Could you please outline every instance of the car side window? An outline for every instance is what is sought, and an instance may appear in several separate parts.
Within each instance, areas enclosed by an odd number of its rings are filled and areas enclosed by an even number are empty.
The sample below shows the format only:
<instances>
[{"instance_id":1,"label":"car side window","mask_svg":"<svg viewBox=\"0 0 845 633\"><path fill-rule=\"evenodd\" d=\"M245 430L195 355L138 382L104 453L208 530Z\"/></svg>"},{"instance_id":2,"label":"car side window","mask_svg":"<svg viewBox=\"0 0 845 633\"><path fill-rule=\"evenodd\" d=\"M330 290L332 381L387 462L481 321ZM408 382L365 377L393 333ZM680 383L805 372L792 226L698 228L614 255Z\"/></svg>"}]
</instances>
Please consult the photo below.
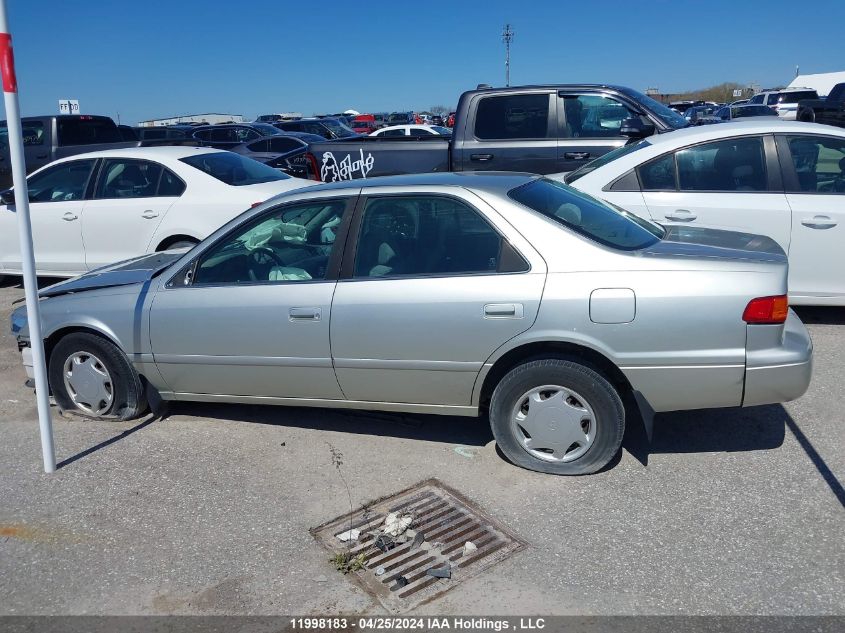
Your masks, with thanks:
<instances>
[{"instance_id":1,"label":"car side window","mask_svg":"<svg viewBox=\"0 0 845 633\"><path fill-rule=\"evenodd\" d=\"M463 202L447 197L420 195L413 196L369 198L364 209L354 263L354 277L374 278L404 276L447 275L470 273L496 273L499 267L502 238L478 212Z\"/></svg>"},{"instance_id":2,"label":"car side window","mask_svg":"<svg viewBox=\"0 0 845 633\"><path fill-rule=\"evenodd\" d=\"M642 165L637 169L642 190L645 191L656 191L677 190L674 154L668 154L652 160Z\"/></svg>"},{"instance_id":3,"label":"car side window","mask_svg":"<svg viewBox=\"0 0 845 633\"><path fill-rule=\"evenodd\" d=\"M676 154L680 190L685 191L766 191L768 187L763 142L761 137L750 137L729 139L698 145L680 150Z\"/></svg>"},{"instance_id":4,"label":"car side window","mask_svg":"<svg viewBox=\"0 0 845 633\"><path fill-rule=\"evenodd\" d=\"M404 128L399 128L401 129L386 130L380 133L379 132L379 136L405 136L406 132Z\"/></svg>"},{"instance_id":5,"label":"car side window","mask_svg":"<svg viewBox=\"0 0 845 633\"><path fill-rule=\"evenodd\" d=\"M845 194L845 139L828 137L806 136L790 136L788 141L792 162L797 176L798 192L811 193Z\"/></svg>"},{"instance_id":6,"label":"car side window","mask_svg":"<svg viewBox=\"0 0 845 633\"><path fill-rule=\"evenodd\" d=\"M759 94L754 96L747 102L750 104L763 104L764 99L766 95Z\"/></svg>"},{"instance_id":7,"label":"car side window","mask_svg":"<svg viewBox=\"0 0 845 633\"><path fill-rule=\"evenodd\" d=\"M160 164L148 161L124 159L106 159L101 169L95 193L95 199L142 198L155 196L161 174L162 168Z\"/></svg>"},{"instance_id":8,"label":"car side window","mask_svg":"<svg viewBox=\"0 0 845 633\"><path fill-rule=\"evenodd\" d=\"M549 128L550 95L546 93L538 94L519 94L482 97L477 105L474 133L477 139L484 140L528 139L542 139L550 137Z\"/></svg>"},{"instance_id":9,"label":"car side window","mask_svg":"<svg viewBox=\"0 0 845 633\"><path fill-rule=\"evenodd\" d=\"M419 127L410 128L410 136L428 136L435 135L435 133L427 129Z\"/></svg>"},{"instance_id":10,"label":"car side window","mask_svg":"<svg viewBox=\"0 0 845 633\"><path fill-rule=\"evenodd\" d=\"M44 124L40 121L28 121L23 124L22 134L24 146L39 146L44 144Z\"/></svg>"},{"instance_id":11,"label":"car side window","mask_svg":"<svg viewBox=\"0 0 845 633\"><path fill-rule=\"evenodd\" d=\"M261 136L258 132L250 128L243 127L239 127L234 129L234 131L237 137L241 142L245 142L256 139L260 138Z\"/></svg>"},{"instance_id":12,"label":"car side window","mask_svg":"<svg viewBox=\"0 0 845 633\"><path fill-rule=\"evenodd\" d=\"M53 202L83 200L85 196L85 192L95 161L94 159L67 162L57 165L29 178L27 184L29 199L33 202Z\"/></svg>"},{"instance_id":13,"label":"car side window","mask_svg":"<svg viewBox=\"0 0 845 633\"><path fill-rule=\"evenodd\" d=\"M175 174L167 168L163 168L157 192L157 196L168 197L177 197L182 195L186 188L185 183Z\"/></svg>"},{"instance_id":14,"label":"car side window","mask_svg":"<svg viewBox=\"0 0 845 633\"><path fill-rule=\"evenodd\" d=\"M559 136L563 138L594 138L621 137L620 131L623 120L635 116L627 107L617 100L606 96L593 94L591 95L566 95L562 98L565 121L565 125Z\"/></svg>"},{"instance_id":15,"label":"car side window","mask_svg":"<svg viewBox=\"0 0 845 633\"><path fill-rule=\"evenodd\" d=\"M211 134L213 130L202 130L194 132L193 137L203 141L207 141L211 140Z\"/></svg>"},{"instance_id":16,"label":"car side window","mask_svg":"<svg viewBox=\"0 0 845 633\"><path fill-rule=\"evenodd\" d=\"M247 145L247 149L252 152L264 152L268 151L268 140L259 140L261 141L256 141Z\"/></svg>"},{"instance_id":17,"label":"car side window","mask_svg":"<svg viewBox=\"0 0 845 633\"><path fill-rule=\"evenodd\" d=\"M280 153L283 153L302 148L303 144L299 141L293 138L280 137L276 138L273 138L268 141L269 151Z\"/></svg>"},{"instance_id":18,"label":"car side window","mask_svg":"<svg viewBox=\"0 0 845 633\"><path fill-rule=\"evenodd\" d=\"M335 239L348 203L344 200L319 200L276 208L251 221L224 238L202 256L195 268L193 284L236 285L240 284L296 282L326 279L330 258L335 247Z\"/></svg>"}]
</instances>

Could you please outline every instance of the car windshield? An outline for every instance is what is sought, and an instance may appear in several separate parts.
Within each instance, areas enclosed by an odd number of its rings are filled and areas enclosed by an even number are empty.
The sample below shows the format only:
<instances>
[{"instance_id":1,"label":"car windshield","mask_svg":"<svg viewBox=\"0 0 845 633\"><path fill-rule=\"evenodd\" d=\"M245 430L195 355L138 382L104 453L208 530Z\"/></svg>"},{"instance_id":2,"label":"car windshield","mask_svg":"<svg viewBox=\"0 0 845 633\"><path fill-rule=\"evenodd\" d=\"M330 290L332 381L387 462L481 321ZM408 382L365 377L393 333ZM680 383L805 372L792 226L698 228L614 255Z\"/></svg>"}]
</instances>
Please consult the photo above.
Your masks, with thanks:
<instances>
[{"instance_id":1,"label":"car windshield","mask_svg":"<svg viewBox=\"0 0 845 633\"><path fill-rule=\"evenodd\" d=\"M333 133L340 138L354 136L355 134L354 130L345 125L338 120L334 119L322 119L321 122Z\"/></svg>"},{"instance_id":2,"label":"car windshield","mask_svg":"<svg viewBox=\"0 0 845 633\"><path fill-rule=\"evenodd\" d=\"M265 136L281 134L281 130L274 126L269 124L259 123L255 123L251 125L253 129Z\"/></svg>"},{"instance_id":3,"label":"car windshield","mask_svg":"<svg viewBox=\"0 0 845 633\"><path fill-rule=\"evenodd\" d=\"M678 129L689 126L688 122L677 112L671 109L665 105L643 94L633 90L626 89L622 89L621 92L638 104L642 106L654 114L667 125L674 129Z\"/></svg>"},{"instance_id":4,"label":"car windshield","mask_svg":"<svg viewBox=\"0 0 845 633\"><path fill-rule=\"evenodd\" d=\"M653 224L617 207L613 207L586 194L553 180L541 178L507 192L510 198L555 222L603 245L620 250L637 250L651 246L663 238L665 231L659 225Z\"/></svg>"},{"instance_id":5,"label":"car windshield","mask_svg":"<svg viewBox=\"0 0 845 633\"><path fill-rule=\"evenodd\" d=\"M578 169L568 174L565 178L565 182L569 184L581 177L606 164L616 159L649 146L648 140L644 139L634 143L623 146L609 152L589 162Z\"/></svg>"},{"instance_id":6,"label":"car windshield","mask_svg":"<svg viewBox=\"0 0 845 633\"><path fill-rule=\"evenodd\" d=\"M216 152L212 153L201 153L180 159L183 162L229 185L236 186L243 186L287 179L291 177L262 163L238 154L227 152Z\"/></svg>"}]
</instances>

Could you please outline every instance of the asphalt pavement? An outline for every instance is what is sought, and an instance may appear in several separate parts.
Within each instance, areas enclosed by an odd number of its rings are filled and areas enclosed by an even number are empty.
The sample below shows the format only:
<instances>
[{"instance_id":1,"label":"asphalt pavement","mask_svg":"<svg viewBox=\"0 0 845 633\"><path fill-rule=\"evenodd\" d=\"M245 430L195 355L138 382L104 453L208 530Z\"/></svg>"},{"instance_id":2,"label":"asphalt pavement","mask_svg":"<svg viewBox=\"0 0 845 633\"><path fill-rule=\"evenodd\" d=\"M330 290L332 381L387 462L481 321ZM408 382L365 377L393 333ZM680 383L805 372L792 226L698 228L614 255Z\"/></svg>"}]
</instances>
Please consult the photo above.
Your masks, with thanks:
<instances>
[{"instance_id":1,"label":"asphalt pavement","mask_svg":"<svg viewBox=\"0 0 845 633\"><path fill-rule=\"evenodd\" d=\"M528 472L510 465L498 451L485 422L466 418L377 414L318 409L198 404L175 404L166 418L124 422L98 422L53 416L60 469L50 476L42 473L36 407L7 324L12 301L24 295L16 281L0 282L0 596L0 614L380 614L384 608L351 578L337 573L309 530L350 510L344 478L356 507L434 477L462 493L527 543L527 547L419 609L426 614L845 614L845 412L845 309L800 309L815 342L815 373L808 394L783 406L660 414L650 444L638 428L629 428L620 459L592 477L562 478ZM333 464L332 450L342 453L341 474Z\"/></svg>"}]
</instances>

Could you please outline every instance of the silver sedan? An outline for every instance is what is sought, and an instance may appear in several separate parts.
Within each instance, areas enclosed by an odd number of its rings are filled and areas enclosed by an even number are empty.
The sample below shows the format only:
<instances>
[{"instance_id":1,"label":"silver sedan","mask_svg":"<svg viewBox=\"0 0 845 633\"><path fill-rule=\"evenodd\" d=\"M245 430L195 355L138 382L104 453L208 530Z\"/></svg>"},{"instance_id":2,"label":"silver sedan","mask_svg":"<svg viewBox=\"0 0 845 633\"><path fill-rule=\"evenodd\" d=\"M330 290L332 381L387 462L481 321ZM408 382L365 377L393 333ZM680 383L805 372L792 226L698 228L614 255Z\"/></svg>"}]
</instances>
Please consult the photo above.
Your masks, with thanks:
<instances>
[{"instance_id":1,"label":"silver sedan","mask_svg":"<svg viewBox=\"0 0 845 633\"><path fill-rule=\"evenodd\" d=\"M745 406L781 402L802 396L811 378L812 345L805 327L786 304L787 261L774 241L749 234L687 227L665 229L551 180L523 174L426 174L334 183L276 197L234 219L187 253L160 253L107 267L42 290L41 305L51 388L58 407L94 417L133 418L160 400L236 402L487 416L500 449L518 466L555 474L585 474L602 469L620 449L625 423L624 397L629 396L647 421L656 411ZM20 308L11 319L26 365L32 365L25 310Z\"/></svg>"}]
</instances>

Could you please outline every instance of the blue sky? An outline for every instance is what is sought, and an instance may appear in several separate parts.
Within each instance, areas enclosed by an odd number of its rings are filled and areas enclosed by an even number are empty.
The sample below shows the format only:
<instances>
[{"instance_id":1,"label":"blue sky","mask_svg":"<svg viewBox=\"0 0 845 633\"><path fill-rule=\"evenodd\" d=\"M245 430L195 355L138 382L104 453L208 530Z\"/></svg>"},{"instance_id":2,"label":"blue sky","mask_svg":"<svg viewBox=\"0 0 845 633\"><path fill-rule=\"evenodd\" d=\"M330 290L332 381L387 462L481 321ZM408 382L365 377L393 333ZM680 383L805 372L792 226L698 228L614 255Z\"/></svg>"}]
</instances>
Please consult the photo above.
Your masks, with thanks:
<instances>
[{"instance_id":1,"label":"blue sky","mask_svg":"<svg viewBox=\"0 0 845 633\"><path fill-rule=\"evenodd\" d=\"M307 114L345 110L382 111L455 105L461 92L481 82L504 85L503 23L510 22L516 33L512 48L511 83L614 82L642 90L653 86L664 92L677 92L730 81L768 86L789 83L798 64L802 73L845 70L845 0L766 0L639 2L608 0L403 2L399 1L321 2L186 0L105 1L7 0L24 115L55 113L58 98L78 99L83 113L109 115L131 125L146 118L205 112L228 112L247 116L280 111L301 111Z\"/></svg>"}]
</instances>

